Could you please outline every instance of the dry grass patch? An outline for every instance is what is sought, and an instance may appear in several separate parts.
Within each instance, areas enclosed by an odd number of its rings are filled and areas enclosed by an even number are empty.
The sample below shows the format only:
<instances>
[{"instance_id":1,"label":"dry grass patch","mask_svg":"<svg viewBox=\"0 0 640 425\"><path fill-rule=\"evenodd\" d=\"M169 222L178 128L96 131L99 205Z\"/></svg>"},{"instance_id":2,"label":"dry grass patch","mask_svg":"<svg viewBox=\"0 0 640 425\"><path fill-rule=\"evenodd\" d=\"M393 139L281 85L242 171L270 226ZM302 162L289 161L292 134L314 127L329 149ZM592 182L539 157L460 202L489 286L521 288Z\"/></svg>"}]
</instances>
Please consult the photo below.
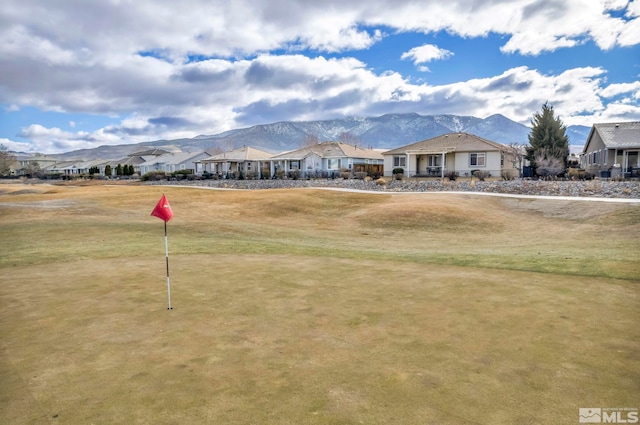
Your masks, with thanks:
<instances>
[{"instance_id":1,"label":"dry grass patch","mask_svg":"<svg viewBox=\"0 0 640 425\"><path fill-rule=\"evenodd\" d=\"M635 407L640 379L639 284L637 206L598 203L591 212L570 213L571 204L451 195L370 195L308 190L238 192L156 187L37 187L38 193L20 193L20 186L0 196L0 304L0 423L231 423L290 424L531 423L577 423L578 406ZM176 215L169 224L173 311L167 312L162 222L148 215L164 190Z\"/></svg>"}]
</instances>

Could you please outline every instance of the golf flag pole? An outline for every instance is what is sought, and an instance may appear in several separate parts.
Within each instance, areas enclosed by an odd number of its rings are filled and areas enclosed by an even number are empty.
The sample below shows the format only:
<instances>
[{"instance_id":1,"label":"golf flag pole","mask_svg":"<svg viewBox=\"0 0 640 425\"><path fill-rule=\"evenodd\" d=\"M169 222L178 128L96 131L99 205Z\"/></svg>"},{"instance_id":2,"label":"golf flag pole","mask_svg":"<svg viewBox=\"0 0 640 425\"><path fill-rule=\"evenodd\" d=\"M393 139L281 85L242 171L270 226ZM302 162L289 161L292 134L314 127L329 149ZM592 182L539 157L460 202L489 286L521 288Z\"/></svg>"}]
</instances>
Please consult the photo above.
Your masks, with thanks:
<instances>
[{"instance_id":1,"label":"golf flag pole","mask_svg":"<svg viewBox=\"0 0 640 425\"><path fill-rule=\"evenodd\" d=\"M169 203L164 193L161 198L151 213L151 215L159 218L164 221L165 249L166 267L167 288L168 296L168 310L172 310L171 302L170 287L169 263L168 250L167 223L173 216L173 212L172 211Z\"/></svg>"}]
</instances>

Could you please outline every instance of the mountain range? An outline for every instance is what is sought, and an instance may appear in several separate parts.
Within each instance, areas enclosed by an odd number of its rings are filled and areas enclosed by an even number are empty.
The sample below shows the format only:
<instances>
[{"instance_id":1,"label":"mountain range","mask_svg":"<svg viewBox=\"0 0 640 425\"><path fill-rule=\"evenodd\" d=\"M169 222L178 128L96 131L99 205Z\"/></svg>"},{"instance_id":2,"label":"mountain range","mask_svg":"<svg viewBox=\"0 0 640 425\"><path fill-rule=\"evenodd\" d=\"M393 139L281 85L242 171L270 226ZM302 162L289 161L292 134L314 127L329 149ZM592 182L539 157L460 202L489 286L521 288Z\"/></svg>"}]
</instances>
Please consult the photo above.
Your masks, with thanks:
<instances>
[{"instance_id":1,"label":"mountain range","mask_svg":"<svg viewBox=\"0 0 640 425\"><path fill-rule=\"evenodd\" d=\"M274 153L297 149L310 140L323 141L339 141L368 148L381 149L391 149L444 134L455 132L463 132L473 134L492 141L504 144L514 143L527 144L530 128L498 114L492 115L484 119L470 116L442 115L421 115L414 113L405 114L388 114L376 117L353 117L329 120L296 122L291 121L260 125L227 131L216 135L202 135L187 139L159 140L134 144L103 146L91 149L85 149L54 155L62 159L87 159L91 158L112 159L119 159L133 153L153 147L185 151L218 150L227 151L243 146L249 146ZM584 126L571 126L566 129L573 151L579 150L586 141L591 127Z\"/></svg>"}]
</instances>

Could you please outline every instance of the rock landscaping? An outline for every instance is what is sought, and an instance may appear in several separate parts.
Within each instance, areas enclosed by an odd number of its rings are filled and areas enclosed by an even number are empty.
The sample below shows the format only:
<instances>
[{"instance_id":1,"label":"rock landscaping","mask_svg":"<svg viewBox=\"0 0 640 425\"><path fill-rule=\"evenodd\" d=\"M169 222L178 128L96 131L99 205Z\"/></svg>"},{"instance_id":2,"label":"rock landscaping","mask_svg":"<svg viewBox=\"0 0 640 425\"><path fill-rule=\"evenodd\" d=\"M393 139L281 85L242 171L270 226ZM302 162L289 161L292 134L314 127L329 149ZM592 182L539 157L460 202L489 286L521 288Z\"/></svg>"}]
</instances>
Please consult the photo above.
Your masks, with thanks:
<instances>
[{"instance_id":1,"label":"rock landscaping","mask_svg":"<svg viewBox=\"0 0 640 425\"><path fill-rule=\"evenodd\" d=\"M326 188L335 188L352 190L386 192L476 192L544 196L583 197L624 198L634 198L640 200L640 181L613 181L601 180L579 181L550 181L528 180L494 181L474 181L408 180L388 180L383 184L373 180L343 179L313 179L311 180L210 180L188 181L161 181L149 182L145 184L178 185L198 186L225 189L243 189L254 190L311 187Z\"/></svg>"}]
</instances>

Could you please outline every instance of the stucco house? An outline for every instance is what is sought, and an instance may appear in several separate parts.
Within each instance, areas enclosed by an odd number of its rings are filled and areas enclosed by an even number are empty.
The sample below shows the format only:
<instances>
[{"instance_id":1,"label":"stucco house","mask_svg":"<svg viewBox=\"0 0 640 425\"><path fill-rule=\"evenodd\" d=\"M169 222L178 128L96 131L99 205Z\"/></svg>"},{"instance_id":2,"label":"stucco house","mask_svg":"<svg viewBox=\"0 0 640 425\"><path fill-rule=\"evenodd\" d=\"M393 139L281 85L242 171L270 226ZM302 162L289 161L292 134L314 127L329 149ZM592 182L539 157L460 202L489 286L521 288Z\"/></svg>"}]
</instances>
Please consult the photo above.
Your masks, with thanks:
<instances>
[{"instance_id":1,"label":"stucco house","mask_svg":"<svg viewBox=\"0 0 640 425\"><path fill-rule=\"evenodd\" d=\"M245 177L261 178L261 172L263 163L273 156L274 154L251 147L244 146L242 147L211 156L200 161L202 172L216 174L231 178L233 176L238 177L241 171Z\"/></svg>"},{"instance_id":2,"label":"stucco house","mask_svg":"<svg viewBox=\"0 0 640 425\"><path fill-rule=\"evenodd\" d=\"M113 177L117 176L117 165L126 166L132 165L135 173L141 174L140 171L140 165L146 162L149 162L161 155L166 154L171 152L161 149L153 148L147 150L135 152L122 159L114 160L104 164L100 168L100 175L106 175L105 169L108 164L111 168L111 174L107 177Z\"/></svg>"},{"instance_id":3,"label":"stucco house","mask_svg":"<svg viewBox=\"0 0 640 425\"><path fill-rule=\"evenodd\" d=\"M183 170L190 170L194 173L198 172L198 168L196 164L203 159L210 157L211 155L203 151L199 152L173 152L160 155L138 165L141 175L154 171L163 171L167 173L171 173Z\"/></svg>"},{"instance_id":4,"label":"stucco house","mask_svg":"<svg viewBox=\"0 0 640 425\"><path fill-rule=\"evenodd\" d=\"M511 161L510 154L504 145L467 133L449 133L384 152L384 176L392 176L394 169L400 168L404 170L403 174L408 177L443 177L452 172L456 172L460 176L470 176L474 170L482 170L488 172L494 177L499 177L509 169L518 176L518 169L514 167L515 161Z\"/></svg>"},{"instance_id":5,"label":"stucco house","mask_svg":"<svg viewBox=\"0 0 640 425\"><path fill-rule=\"evenodd\" d=\"M91 169L95 167L100 170L104 170L104 165L108 163L108 161L97 159L92 160L80 160L60 161L48 167L44 170L46 175L54 176L76 177L89 174Z\"/></svg>"},{"instance_id":6,"label":"stucco house","mask_svg":"<svg viewBox=\"0 0 640 425\"><path fill-rule=\"evenodd\" d=\"M626 178L631 177L640 177L640 122L624 122L622 123L602 123L593 125L580 156L580 166L588 172L601 177L614 177L622 175Z\"/></svg>"},{"instance_id":7,"label":"stucco house","mask_svg":"<svg viewBox=\"0 0 640 425\"><path fill-rule=\"evenodd\" d=\"M269 159L271 176L276 175L281 169L285 174L297 170L302 178L311 177L326 177L332 175L336 175L342 171L363 172L370 174L383 172L384 160L380 151L371 149L366 149L340 142L331 141L308 146L274 156Z\"/></svg>"}]
</instances>

